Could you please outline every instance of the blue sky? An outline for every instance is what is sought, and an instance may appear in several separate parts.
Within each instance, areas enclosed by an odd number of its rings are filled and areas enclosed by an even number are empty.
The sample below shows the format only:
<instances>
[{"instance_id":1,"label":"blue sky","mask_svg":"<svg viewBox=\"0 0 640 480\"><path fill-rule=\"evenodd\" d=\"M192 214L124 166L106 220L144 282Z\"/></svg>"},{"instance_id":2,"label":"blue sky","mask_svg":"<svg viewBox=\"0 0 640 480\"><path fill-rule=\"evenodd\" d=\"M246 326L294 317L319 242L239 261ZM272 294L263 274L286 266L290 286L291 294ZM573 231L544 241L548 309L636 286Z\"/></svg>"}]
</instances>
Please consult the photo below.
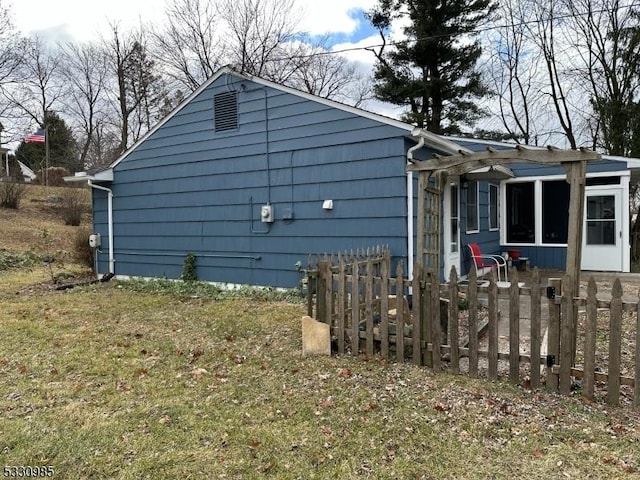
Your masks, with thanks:
<instances>
[{"instance_id":1,"label":"blue sky","mask_svg":"<svg viewBox=\"0 0 640 480\"><path fill-rule=\"evenodd\" d=\"M332 46L339 44L353 43L357 43L361 41L378 35L377 30L373 28L368 20L365 16L365 9L352 9L346 13L356 24L356 28L350 31L334 32L329 34L329 45Z\"/></svg>"}]
</instances>

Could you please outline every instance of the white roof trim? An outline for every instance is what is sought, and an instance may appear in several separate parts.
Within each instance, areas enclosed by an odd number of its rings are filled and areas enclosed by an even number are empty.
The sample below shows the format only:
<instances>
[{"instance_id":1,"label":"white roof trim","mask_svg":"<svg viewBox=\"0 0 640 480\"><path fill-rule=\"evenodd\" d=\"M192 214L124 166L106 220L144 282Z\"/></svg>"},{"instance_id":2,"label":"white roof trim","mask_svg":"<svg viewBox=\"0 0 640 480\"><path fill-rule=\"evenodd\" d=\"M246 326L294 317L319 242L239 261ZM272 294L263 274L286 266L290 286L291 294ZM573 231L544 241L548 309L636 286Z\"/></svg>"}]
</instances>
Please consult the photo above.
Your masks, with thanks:
<instances>
[{"instance_id":1,"label":"white roof trim","mask_svg":"<svg viewBox=\"0 0 640 480\"><path fill-rule=\"evenodd\" d=\"M110 167L108 169L100 171L94 174L89 174L86 172L77 172L72 176L63 177L64 181L72 183L75 182L86 182L89 180L99 182L109 181L113 181L113 171Z\"/></svg>"},{"instance_id":2,"label":"white roof trim","mask_svg":"<svg viewBox=\"0 0 640 480\"><path fill-rule=\"evenodd\" d=\"M143 142L166 123L194 98L223 75L228 74L268 87L288 93L335 108L394 127L404 130L413 137L424 136L427 146L452 154L456 154L465 149L452 141L423 129L417 128L413 125L388 117L354 107L332 100L324 98L248 74L239 72L227 66L219 70L186 98L170 113L151 129L109 166L111 169L115 167Z\"/></svg>"}]
</instances>

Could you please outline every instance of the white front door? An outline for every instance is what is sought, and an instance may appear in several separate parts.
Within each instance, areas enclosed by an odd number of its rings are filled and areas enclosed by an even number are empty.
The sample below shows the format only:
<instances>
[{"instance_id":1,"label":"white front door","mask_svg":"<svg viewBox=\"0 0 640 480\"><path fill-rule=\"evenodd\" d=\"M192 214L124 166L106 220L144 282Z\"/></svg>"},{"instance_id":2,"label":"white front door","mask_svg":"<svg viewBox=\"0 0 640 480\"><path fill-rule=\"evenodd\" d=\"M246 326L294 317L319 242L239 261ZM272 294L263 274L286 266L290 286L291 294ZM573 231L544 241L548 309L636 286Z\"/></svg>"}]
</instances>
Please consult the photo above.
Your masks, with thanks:
<instances>
[{"instance_id":1,"label":"white front door","mask_svg":"<svg viewBox=\"0 0 640 480\"><path fill-rule=\"evenodd\" d=\"M454 265L459 276L460 274L460 243L459 220L459 185L457 179L449 179L445 187L443 207L443 228L444 256L443 263L445 280L449 279L451 269Z\"/></svg>"},{"instance_id":2,"label":"white front door","mask_svg":"<svg viewBox=\"0 0 640 480\"><path fill-rule=\"evenodd\" d=\"M622 195L622 189L600 188L598 189L590 189L586 191L585 214L583 237L583 247L581 265L582 270L611 271L623 271L623 253Z\"/></svg>"}]
</instances>

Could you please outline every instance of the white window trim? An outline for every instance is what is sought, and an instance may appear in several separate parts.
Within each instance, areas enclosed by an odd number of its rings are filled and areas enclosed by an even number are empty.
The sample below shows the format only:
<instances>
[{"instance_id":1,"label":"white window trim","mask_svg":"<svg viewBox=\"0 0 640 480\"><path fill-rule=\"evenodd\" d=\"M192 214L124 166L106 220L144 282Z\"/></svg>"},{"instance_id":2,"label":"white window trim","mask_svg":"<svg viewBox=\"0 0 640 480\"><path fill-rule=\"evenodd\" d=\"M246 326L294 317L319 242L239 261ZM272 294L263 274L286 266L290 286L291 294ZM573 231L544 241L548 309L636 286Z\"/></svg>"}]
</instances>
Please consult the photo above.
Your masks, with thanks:
<instances>
[{"instance_id":1,"label":"white window trim","mask_svg":"<svg viewBox=\"0 0 640 480\"><path fill-rule=\"evenodd\" d=\"M501 223L500 220L501 215L500 206L501 202L500 201L500 189L499 185L489 183L488 211L488 215L489 231L499 231ZM491 190L492 188L496 189L496 209L497 223L495 227L491 227L491 215L492 211L491 204Z\"/></svg>"},{"instance_id":2,"label":"white window trim","mask_svg":"<svg viewBox=\"0 0 640 480\"><path fill-rule=\"evenodd\" d=\"M506 247L511 246L531 246L552 248L555 247L568 247L566 243L551 244L542 242L542 181L553 181L566 179L566 175L559 174L541 177L537 176L522 177L515 179L506 180L502 182L499 196L500 200L499 210L501 214L499 219L500 231L500 244ZM535 243L520 243L507 242L507 237L506 192L506 184L513 183L526 183L534 182L535 222ZM630 175L630 170L595 172L586 175L586 178L608 177L617 176L621 177L621 185L623 188L623 199L625 198L624 193L626 190L627 206L625 211L624 201L623 202L623 212L628 210L628 194ZM584 188L587 190L603 186L588 186ZM623 267L628 260L626 257L623 261Z\"/></svg>"},{"instance_id":3,"label":"white window trim","mask_svg":"<svg viewBox=\"0 0 640 480\"><path fill-rule=\"evenodd\" d=\"M474 234L480 232L480 203L479 186L479 182L475 181L469 181L467 184L467 190L470 188L471 184L475 184L476 192L476 219L477 229L469 230L465 230L465 234ZM467 191L467 196L465 204L466 212L466 223L465 228L469 227L468 226L468 193Z\"/></svg>"}]
</instances>

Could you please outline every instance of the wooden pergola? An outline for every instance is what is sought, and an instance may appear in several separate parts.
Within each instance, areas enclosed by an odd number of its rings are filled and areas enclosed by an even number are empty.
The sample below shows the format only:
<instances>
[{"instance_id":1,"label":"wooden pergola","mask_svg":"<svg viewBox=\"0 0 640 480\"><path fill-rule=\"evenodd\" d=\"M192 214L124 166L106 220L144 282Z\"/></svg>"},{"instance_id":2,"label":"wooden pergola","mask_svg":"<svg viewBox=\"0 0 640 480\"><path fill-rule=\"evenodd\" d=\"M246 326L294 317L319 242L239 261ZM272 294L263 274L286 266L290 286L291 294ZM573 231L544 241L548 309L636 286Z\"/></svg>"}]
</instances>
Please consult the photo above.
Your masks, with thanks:
<instances>
[{"instance_id":1,"label":"wooden pergola","mask_svg":"<svg viewBox=\"0 0 640 480\"><path fill-rule=\"evenodd\" d=\"M442 193L448 175L462 175L484 167L493 167L510 163L534 163L546 165L560 165L565 169L570 190L566 270L566 275L570 278L568 295L573 295L579 293L580 270L585 193L586 162L600 160L602 155L585 149L575 150L562 150L550 146L545 149L526 148L518 145L514 149L504 150L496 150L492 148L479 152L459 151L459 155L447 156L434 155L432 159L410 163L407 170L419 172L418 187L418 207L417 240L418 263L422 266L422 274L438 281L440 273L440 250Z\"/></svg>"}]
</instances>

